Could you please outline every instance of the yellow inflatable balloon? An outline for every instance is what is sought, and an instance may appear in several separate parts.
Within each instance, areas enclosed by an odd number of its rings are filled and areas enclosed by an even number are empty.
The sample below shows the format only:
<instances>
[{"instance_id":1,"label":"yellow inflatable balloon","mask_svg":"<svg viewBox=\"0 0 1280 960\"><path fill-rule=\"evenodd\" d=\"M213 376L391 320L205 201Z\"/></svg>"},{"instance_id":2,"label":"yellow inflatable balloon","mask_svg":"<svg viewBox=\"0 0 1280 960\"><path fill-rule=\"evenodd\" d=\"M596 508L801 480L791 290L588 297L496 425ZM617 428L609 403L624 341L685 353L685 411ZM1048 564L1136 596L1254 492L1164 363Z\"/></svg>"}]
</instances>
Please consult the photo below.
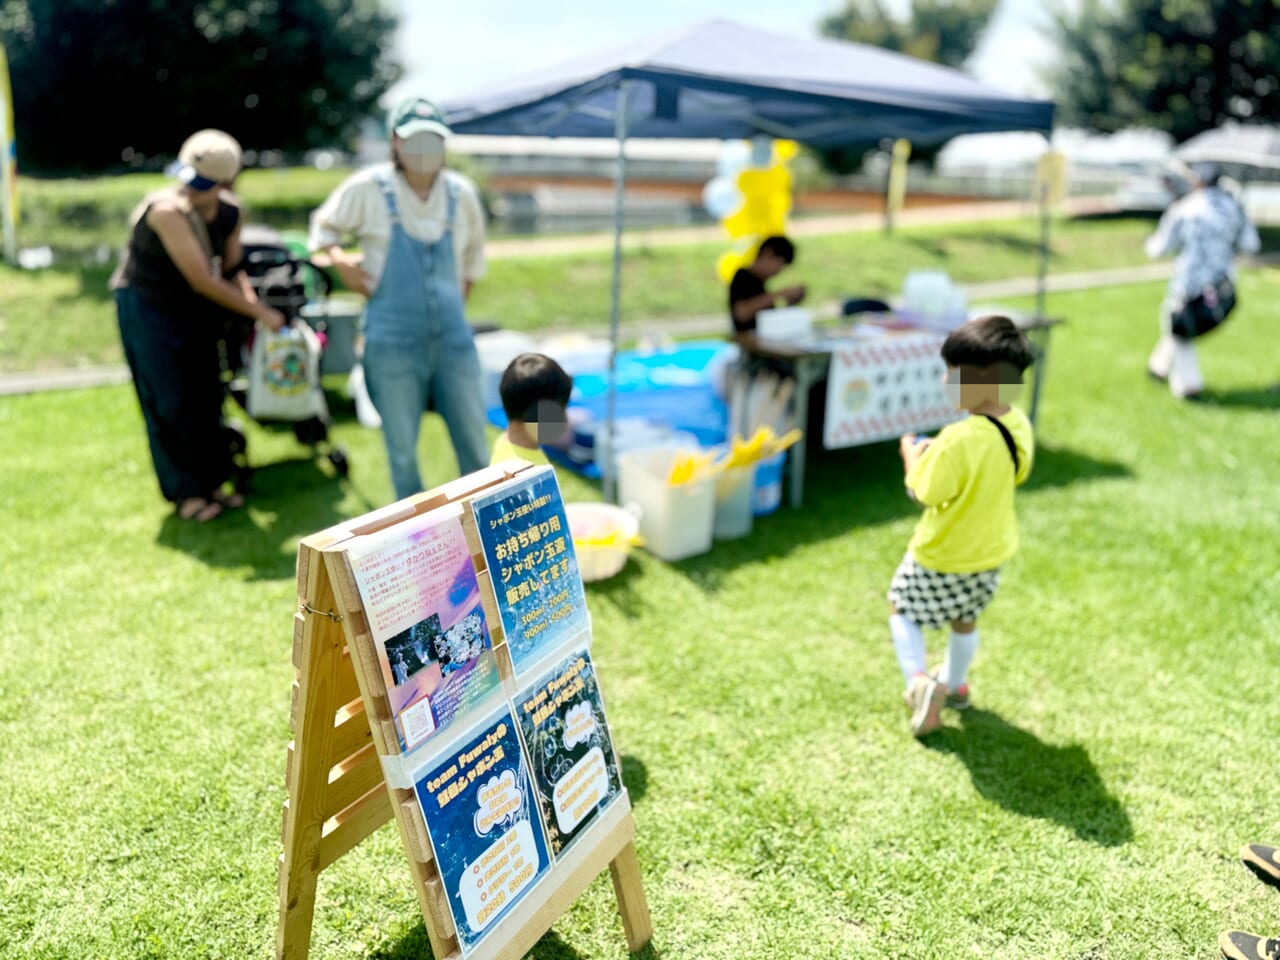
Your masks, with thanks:
<instances>
[{"instance_id":1,"label":"yellow inflatable balloon","mask_svg":"<svg viewBox=\"0 0 1280 960\"><path fill-rule=\"evenodd\" d=\"M798 155L799 149L799 145L795 141L787 140L778 140L774 142L774 157L776 162L785 163L793 159Z\"/></svg>"},{"instance_id":2,"label":"yellow inflatable balloon","mask_svg":"<svg viewBox=\"0 0 1280 960\"><path fill-rule=\"evenodd\" d=\"M780 163L764 169L748 169L739 173L737 179L739 189L744 196L748 198L759 195L790 194L792 179L790 172Z\"/></svg>"},{"instance_id":3,"label":"yellow inflatable balloon","mask_svg":"<svg viewBox=\"0 0 1280 960\"><path fill-rule=\"evenodd\" d=\"M728 284L739 269L749 267L754 260L759 246L758 241L744 245L740 244L733 249L722 254L717 260L716 269L717 275L722 283Z\"/></svg>"},{"instance_id":4,"label":"yellow inflatable balloon","mask_svg":"<svg viewBox=\"0 0 1280 960\"><path fill-rule=\"evenodd\" d=\"M737 270L750 265L761 242L766 237L785 233L787 217L791 211L793 178L786 164L798 154L799 147L795 141L779 140L773 143L770 166L765 167L740 169L733 178L742 197L741 207L720 218L729 236L740 241L734 249L721 255L716 266L718 277L728 284Z\"/></svg>"}]
</instances>

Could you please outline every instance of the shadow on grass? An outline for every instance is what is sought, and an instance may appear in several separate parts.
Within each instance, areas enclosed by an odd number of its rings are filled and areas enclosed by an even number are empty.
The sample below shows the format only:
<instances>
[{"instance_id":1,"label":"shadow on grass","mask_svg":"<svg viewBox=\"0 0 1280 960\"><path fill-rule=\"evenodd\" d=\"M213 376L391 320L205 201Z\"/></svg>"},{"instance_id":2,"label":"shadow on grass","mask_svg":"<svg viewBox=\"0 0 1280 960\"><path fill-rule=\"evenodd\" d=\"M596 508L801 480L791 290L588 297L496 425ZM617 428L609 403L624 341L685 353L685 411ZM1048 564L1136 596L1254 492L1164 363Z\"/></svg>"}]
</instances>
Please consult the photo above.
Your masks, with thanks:
<instances>
[{"instance_id":1,"label":"shadow on grass","mask_svg":"<svg viewBox=\"0 0 1280 960\"><path fill-rule=\"evenodd\" d=\"M424 924L420 924L411 930L398 942L389 948L376 950L368 954L368 960L431 960L433 955ZM539 940L526 956L530 960L585 960L584 955L564 942L555 931L550 931Z\"/></svg>"},{"instance_id":2,"label":"shadow on grass","mask_svg":"<svg viewBox=\"0 0 1280 960\"><path fill-rule=\"evenodd\" d=\"M710 593L720 589L723 574L742 564L781 557L798 548L842 536L851 530L918 517L920 510L904 495L902 467L895 440L841 450L809 450L803 506L791 509L788 498L776 513L755 519L751 534L738 540L716 541L709 553L672 564ZM1128 466L1064 448L1038 447L1033 472L1022 490L1030 492L1094 480L1131 476ZM897 558L886 560L886 577Z\"/></svg>"},{"instance_id":3,"label":"shadow on grass","mask_svg":"<svg viewBox=\"0 0 1280 960\"><path fill-rule=\"evenodd\" d=\"M1021 489L1025 492L1066 486L1077 482L1132 476L1132 471L1125 465L1115 461L1101 460L1069 449L1044 446L1037 446L1032 472Z\"/></svg>"},{"instance_id":4,"label":"shadow on grass","mask_svg":"<svg viewBox=\"0 0 1280 960\"><path fill-rule=\"evenodd\" d=\"M250 568L252 580L292 579L296 563L295 540L331 526L347 518L338 508L344 496L344 483L310 457L268 463L254 469L246 508L226 511L215 520L203 524L180 519L173 512L166 517L157 535L158 544L187 553L211 567Z\"/></svg>"},{"instance_id":5,"label":"shadow on grass","mask_svg":"<svg viewBox=\"0 0 1280 960\"><path fill-rule=\"evenodd\" d=\"M1202 405L1236 408L1280 409L1280 382L1268 388L1225 390L1206 388L1200 395L1197 402Z\"/></svg>"},{"instance_id":6,"label":"shadow on grass","mask_svg":"<svg viewBox=\"0 0 1280 960\"><path fill-rule=\"evenodd\" d=\"M1012 725L994 712L972 708L960 714L961 728L945 727L922 741L928 748L958 756L967 767L975 787L983 797L1016 814L1054 821L1073 831L1082 840L1111 848L1133 840L1132 825L1121 803L1107 791L1085 749L1077 743L1066 747L1047 744L1031 733Z\"/></svg>"},{"instance_id":7,"label":"shadow on grass","mask_svg":"<svg viewBox=\"0 0 1280 960\"><path fill-rule=\"evenodd\" d=\"M424 925L419 924L389 949L380 949L368 954L368 960L431 960L433 955ZM545 934L525 956L526 960L586 960L585 955L565 942L553 929ZM664 954L651 943L637 952L629 955L636 960L660 960ZM617 934L620 939L623 935L620 929Z\"/></svg>"},{"instance_id":8,"label":"shadow on grass","mask_svg":"<svg viewBox=\"0 0 1280 960\"><path fill-rule=\"evenodd\" d=\"M610 604L629 620L633 620L642 615L649 605L644 598L643 591L644 576L641 568L635 560L629 559L621 571L608 579L589 583L585 585L588 602L593 603L600 599Z\"/></svg>"},{"instance_id":9,"label":"shadow on grass","mask_svg":"<svg viewBox=\"0 0 1280 960\"><path fill-rule=\"evenodd\" d=\"M969 242L977 242L989 247L1003 247L1016 254L1028 256L1039 252L1040 243L1038 238L1002 232L994 225L991 229L982 231L968 230L949 232L944 236L919 235L907 233L900 234L906 242L940 259L944 259L951 255L954 246Z\"/></svg>"},{"instance_id":10,"label":"shadow on grass","mask_svg":"<svg viewBox=\"0 0 1280 960\"><path fill-rule=\"evenodd\" d=\"M633 804L642 799L647 791L648 775L647 768L643 761L634 756L623 754L620 758L622 780L625 787Z\"/></svg>"}]
</instances>

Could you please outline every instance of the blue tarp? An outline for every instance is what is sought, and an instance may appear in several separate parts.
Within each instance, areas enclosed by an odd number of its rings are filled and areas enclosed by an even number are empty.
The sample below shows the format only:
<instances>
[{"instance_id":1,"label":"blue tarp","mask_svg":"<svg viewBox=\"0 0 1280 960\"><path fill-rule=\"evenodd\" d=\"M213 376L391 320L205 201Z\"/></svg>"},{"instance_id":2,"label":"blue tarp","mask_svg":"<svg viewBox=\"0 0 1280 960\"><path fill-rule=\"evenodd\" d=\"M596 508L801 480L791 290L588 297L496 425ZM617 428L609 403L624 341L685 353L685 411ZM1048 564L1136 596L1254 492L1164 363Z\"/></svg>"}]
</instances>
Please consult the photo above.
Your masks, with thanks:
<instances>
[{"instance_id":1,"label":"blue tarp","mask_svg":"<svg viewBox=\"0 0 1280 960\"><path fill-rule=\"evenodd\" d=\"M617 354L617 379L616 412L621 427L626 421L645 421L690 435L702 446L721 444L726 439L727 411L724 401L717 396L712 384L714 362L735 349L722 341L692 341L669 350L654 353L622 352ZM592 434L607 418L608 371L576 373L570 407L584 411L583 429ZM556 462L597 480L602 474L595 463L572 459L548 447L547 452ZM505 429L508 421L501 406L486 411L492 425ZM626 430L621 430L620 442L626 443Z\"/></svg>"},{"instance_id":2,"label":"blue tarp","mask_svg":"<svg viewBox=\"0 0 1280 960\"><path fill-rule=\"evenodd\" d=\"M793 139L820 149L873 144L887 137L905 137L918 146L934 146L961 134L1008 131L1051 132L1053 103L1012 97L984 86L962 72L867 45L779 35L717 19L621 48L574 60L443 105L448 122L457 133L569 137L615 137L619 82L631 79L626 135L638 138L748 138L759 135Z\"/></svg>"}]
</instances>

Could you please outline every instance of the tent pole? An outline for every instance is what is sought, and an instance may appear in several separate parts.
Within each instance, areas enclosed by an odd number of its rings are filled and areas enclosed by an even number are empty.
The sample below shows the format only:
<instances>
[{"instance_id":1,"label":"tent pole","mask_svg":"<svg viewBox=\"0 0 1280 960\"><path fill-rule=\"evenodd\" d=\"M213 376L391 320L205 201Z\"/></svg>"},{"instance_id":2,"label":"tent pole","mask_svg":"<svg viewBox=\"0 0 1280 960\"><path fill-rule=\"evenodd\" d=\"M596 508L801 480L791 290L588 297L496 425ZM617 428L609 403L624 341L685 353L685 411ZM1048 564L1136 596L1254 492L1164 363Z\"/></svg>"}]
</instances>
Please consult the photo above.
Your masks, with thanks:
<instances>
[{"instance_id":1,"label":"tent pole","mask_svg":"<svg viewBox=\"0 0 1280 960\"><path fill-rule=\"evenodd\" d=\"M616 370L619 333L621 256L621 246L624 221L624 199L626 179L625 143L627 135L627 113L628 95L631 81L622 79L618 87L615 114L615 132L618 144L618 157L615 172L615 202L614 243L611 289L610 320L610 352L606 414L607 455L610 462L605 464L603 490L605 502L612 503L617 501L616 481L617 465L615 426L616 414Z\"/></svg>"},{"instance_id":2,"label":"tent pole","mask_svg":"<svg viewBox=\"0 0 1280 960\"><path fill-rule=\"evenodd\" d=\"M1036 298L1036 317L1044 317L1046 302L1048 262L1050 251L1050 231L1049 184L1043 183L1038 186L1040 219L1041 219L1039 259Z\"/></svg>"}]
</instances>

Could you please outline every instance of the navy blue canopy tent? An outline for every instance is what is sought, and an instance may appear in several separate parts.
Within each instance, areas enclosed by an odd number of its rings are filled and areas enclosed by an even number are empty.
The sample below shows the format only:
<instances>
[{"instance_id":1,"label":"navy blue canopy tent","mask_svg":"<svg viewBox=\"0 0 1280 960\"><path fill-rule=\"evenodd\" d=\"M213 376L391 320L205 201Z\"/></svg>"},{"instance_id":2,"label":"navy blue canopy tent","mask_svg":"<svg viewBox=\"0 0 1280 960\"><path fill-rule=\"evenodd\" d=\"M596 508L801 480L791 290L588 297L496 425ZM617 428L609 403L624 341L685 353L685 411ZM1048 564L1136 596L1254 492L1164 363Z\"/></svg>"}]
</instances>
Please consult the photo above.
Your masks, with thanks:
<instances>
[{"instance_id":1,"label":"navy blue canopy tent","mask_svg":"<svg viewBox=\"0 0 1280 960\"><path fill-rule=\"evenodd\" d=\"M626 137L744 139L761 136L793 140L818 149L876 144L885 138L907 138L918 146L935 146L961 134L1030 130L1049 135L1053 118L1053 103L1011 97L982 85L961 72L874 47L826 39L808 39L770 33L719 19L582 58L441 105L452 130L465 134L558 137L611 137L620 141L616 185L614 265L611 310L611 338L616 355ZM613 392L611 388L607 429L613 429Z\"/></svg>"},{"instance_id":2,"label":"navy blue canopy tent","mask_svg":"<svg viewBox=\"0 0 1280 960\"><path fill-rule=\"evenodd\" d=\"M826 39L808 39L770 33L721 20L714 20L606 52L574 60L443 105L448 121L458 133L563 137L617 137L621 89L627 85L625 134L637 138L749 138L761 134L794 140L819 149L878 143L883 138L905 137L918 146L934 146L961 134L1009 131L1051 131L1053 103L1014 98L984 86L961 72L874 47Z\"/></svg>"}]
</instances>

